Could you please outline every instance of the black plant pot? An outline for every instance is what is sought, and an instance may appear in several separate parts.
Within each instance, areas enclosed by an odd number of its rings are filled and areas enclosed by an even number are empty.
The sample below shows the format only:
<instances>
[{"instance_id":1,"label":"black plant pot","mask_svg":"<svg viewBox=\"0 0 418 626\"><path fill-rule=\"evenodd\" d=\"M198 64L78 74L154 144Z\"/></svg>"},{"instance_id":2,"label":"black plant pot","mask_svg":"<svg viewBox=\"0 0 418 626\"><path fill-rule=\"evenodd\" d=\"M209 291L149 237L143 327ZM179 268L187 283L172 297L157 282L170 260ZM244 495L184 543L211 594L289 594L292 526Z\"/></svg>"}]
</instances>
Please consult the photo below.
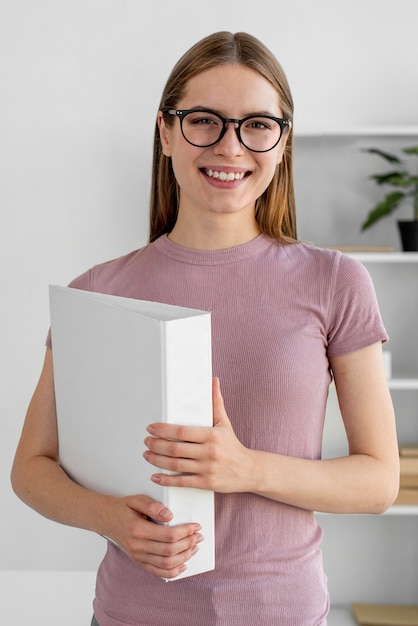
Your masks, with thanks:
<instances>
[{"instance_id":1,"label":"black plant pot","mask_svg":"<svg viewBox=\"0 0 418 626\"><path fill-rule=\"evenodd\" d=\"M402 243L402 247L404 251L418 251L418 220L414 221L398 221L398 225L400 233Z\"/></svg>"}]
</instances>

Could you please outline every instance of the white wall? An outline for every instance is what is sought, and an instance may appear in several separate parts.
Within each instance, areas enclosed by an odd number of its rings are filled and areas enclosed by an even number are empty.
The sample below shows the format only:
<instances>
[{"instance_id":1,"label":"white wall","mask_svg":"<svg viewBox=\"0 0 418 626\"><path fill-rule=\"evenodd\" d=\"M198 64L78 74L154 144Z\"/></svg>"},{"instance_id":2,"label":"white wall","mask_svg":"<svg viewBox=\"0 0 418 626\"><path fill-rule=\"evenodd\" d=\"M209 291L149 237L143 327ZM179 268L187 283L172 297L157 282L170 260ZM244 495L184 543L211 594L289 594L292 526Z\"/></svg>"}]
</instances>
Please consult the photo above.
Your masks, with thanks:
<instances>
[{"instance_id":1,"label":"white wall","mask_svg":"<svg viewBox=\"0 0 418 626\"><path fill-rule=\"evenodd\" d=\"M127 252L146 242L151 140L160 91L175 60L195 41L215 30L246 30L261 38L276 54L287 71L296 103L295 133L328 128L376 125L417 125L418 3L414 0L398 0L395 6L388 0L302 0L212 1L208 4L185 0L178 5L170 0L147 3L134 0L0 0L0 248L2 288L0 430L0 569L95 569L103 549L102 540L87 533L58 526L32 512L15 498L9 485L9 471L27 405L38 376L43 355L43 342L49 323L47 289L49 283L63 284L91 265ZM359 220L355 204L364 212L373 194L361 175L370 163L359 156L358 144L325 144L321 141L301 139L297 145L297 188L300 201L300 236L321 243L345 243L348 228L351 243L356 243ZM337 166L335 159L325 157L332 150L344 155ZM389 240L393 229L386 227Z\"/></svg>"}]
</instances>

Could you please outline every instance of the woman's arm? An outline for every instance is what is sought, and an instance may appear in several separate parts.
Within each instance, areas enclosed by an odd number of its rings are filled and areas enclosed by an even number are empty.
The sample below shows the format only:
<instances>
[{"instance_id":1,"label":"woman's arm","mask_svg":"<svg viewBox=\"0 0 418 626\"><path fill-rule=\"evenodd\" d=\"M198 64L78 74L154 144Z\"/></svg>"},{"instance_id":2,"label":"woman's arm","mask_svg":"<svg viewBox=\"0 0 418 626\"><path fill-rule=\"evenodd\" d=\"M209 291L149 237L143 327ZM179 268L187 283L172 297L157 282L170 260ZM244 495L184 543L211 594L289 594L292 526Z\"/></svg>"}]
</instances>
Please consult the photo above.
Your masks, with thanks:
<instances>
[{"instance_id":1,"label":"woman's arm","mask_svg":"<svg viewBox=\"0 0 418 626\"><path fill-rule=\"evenodd\" d=\"M136 563L156 575L169 578L176 576L186 568L185 563L194 553L201 538L198 524L188 524L170 527L151 522L148 518L161 522L172 520L172 514L161 504L145 496L137 495L120 498L95 493L76 484L67 476L59 464L59 458L52 360L51 350L47 349L42 373L30 404L13 465L11 479L16 494L27 504L43 515L57 522L86 529L111 538Z\"/></svg>"},{"instance_id":2,"label":"woman's arm","mask_svg":"<svg viewBox=\"0 0 418 626\"><path fill-rule=\"evenodd\" d=\"M225 411L218 381L214 381L214 429L201 429L153 424L149 432L154 436L145 439L149 450L145 455L148 461L160 468L189 473L189 475L173 476L157 473L153 479L160 484L207 488L222 492L252 492L268 498L310 510L337 513L381 513L392 504L396 497L399 485L399 463L394 414L382 362L380 342L348 355L333 358L331 362L341 411L349 444L349 456L327 460L307 460L260 451L247 449L236 438Z\"/></svg>"},{"instance_id":3,"label":"woman's arm","mask_svg":"<svg viewBox=\"0 0 418 626\"><path fill-rule=\"evenodd\" d=\"M335 357L331 361L340 408L348 439L349 455L345 457L320 461L302 461L295 459L277 459L277 470L282 478L279 489L283 491L286 502L314 510L337 513L381 513L391 505L395 499L399 489L399 457L393 408L383 369L380 343L345 356ZM259 483L255 491L263 495L274 496L274 480L270 471L264 479L262 475L269 465L268 461L259 474Z\"/></svg>"}]
</instances>

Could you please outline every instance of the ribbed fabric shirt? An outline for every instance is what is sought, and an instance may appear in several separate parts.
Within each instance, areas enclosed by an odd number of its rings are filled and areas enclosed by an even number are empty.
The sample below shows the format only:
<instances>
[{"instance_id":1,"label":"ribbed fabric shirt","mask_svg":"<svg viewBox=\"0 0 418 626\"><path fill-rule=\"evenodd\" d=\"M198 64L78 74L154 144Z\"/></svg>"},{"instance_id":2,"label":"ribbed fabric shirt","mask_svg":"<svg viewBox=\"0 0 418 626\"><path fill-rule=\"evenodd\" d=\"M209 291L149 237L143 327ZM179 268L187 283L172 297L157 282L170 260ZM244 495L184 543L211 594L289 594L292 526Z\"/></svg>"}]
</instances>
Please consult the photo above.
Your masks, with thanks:
<instances>
[{"instance_id":1,"label":"ribbed fabric shirt","mask_svg":"<svg viewBox=\"0 0 418 626\"><path fill-rule=\"evenodd\" d=\"M262 234L248 243L226 250L202 251L182 248L163 236L154 242L123 257L94 267L70 284L76 288L200 309L212 313L213 375L219 377L228 415L238 439L249 448L309 459L320 459L326 401L331 380L329 357L347 354L387 338L369 274L360 263L336 251L320 249L303 243L284 245ZM250 493L215 494L216 567L214 571L170 582L157 578L136 565L110 542L98 572L94 610L100 626L324 626L330 605L320 549L322 530L312 512L291 506Z\"/></svg>"}]
</instances>

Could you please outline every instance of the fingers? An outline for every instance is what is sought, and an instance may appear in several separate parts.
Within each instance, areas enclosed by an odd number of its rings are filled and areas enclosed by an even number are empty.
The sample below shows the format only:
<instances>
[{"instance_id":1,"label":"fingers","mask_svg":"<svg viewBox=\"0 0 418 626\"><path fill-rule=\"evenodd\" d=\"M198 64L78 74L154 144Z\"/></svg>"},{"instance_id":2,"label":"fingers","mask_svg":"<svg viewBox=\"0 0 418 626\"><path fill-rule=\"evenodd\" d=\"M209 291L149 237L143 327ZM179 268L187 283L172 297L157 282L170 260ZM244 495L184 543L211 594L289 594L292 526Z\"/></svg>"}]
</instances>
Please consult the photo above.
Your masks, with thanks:
<instances>
[{"instance_id":1,"label":"fingers","mask_svg":"<svg viewBox=\"0 0 418 626\"><path fill-rule=\"evenodd\" d=\"M145 517L147 517L157 522L166 523L172 520L173 516L172 512L162 504L144 495L127 496L127 503L130 508Z\"/></svg>"},{"instance_id":2,"label":"fingers","mask_svg":"<svg viewBox=\"0 0 418 626\"><path fill-rule=\"evenodd\" d=\"M198 471L198 467L197 462L204 460L208 454L208 450L214 435L212 427L208 428L188 428L171 425L162 424L158 424L158 435L151 437L146 437L144 443L147 448L143 453L143 457L153 466L176 473L187 473L192 474ZM180 432L174 433L175 430L199 431L195 436L191 431L184 434L190 438L194 435L195 441L191 442L190 439L184 441L172 439L175 436L181 436ZM171 427L169 432L165 427Z\"/></svg>"},{"instance_id":3,"label":"fingers","mask_svg":"<svg viewBox=\"0 0 418 626\"><path fill-rule=\"evenodd\" d=\"M186 563L196 554L199 548L199 544L203 539L202 533L194 533L175 541L156 541L152 540L133 548L132 553L134 557L147 571L164 578L172 578L183 572L187 569Z\"/></svg>"},{"instance_id":4,"label":"fingers","mask_svg":"<svg viewBox=\"0 0 418 626\"><path fill-rule=\"evenodd\" d=\"M201 444L195 444L175 442L150 437L143 440L148 449L143 454L144 458L151 464L157 467L175 472L182 472L193 473L197 468L195 463L205 457L205 450Z\"/></svg>"},{"instance_id":5,"label":"fingers","mask_svg":"<svg viewBox=\"0 0 418 626\"><path fill-rule=\"evenodd\" d=\"M187 524L170 527L159 524L140 518L131 527L124 548L131 560L156 576L167 578L174 578L187 569L187 563L198 550L198 544L204 539L200 532L201 528L199 524Z\"/></svg>"},{"instance_id":6,"label":"fingers","mask_svg":"<svg viewBox=\"0 0 418 626\"><path fill-rule=\"evenodd\" d=\"M187 569L186 563L198 551L198 545L203 539L200 524L194 523L170 526L152 521L166 522L173 518L172 513L162 504L144 495L136 495L123 498L112 498L113 512L112 518L113 530L107 534L129 557L136 564L157 576L167 578L174 578Z\"/></svg>"},{"instance_id":7,"label":"fingers","mask_svg":"<svg viewBox=\"0 0 418 626\"><path fill-rule=\"evenodd\" d=\"M198 550L198 546L196 546L180 554L175 558L169 558L158 560L158 558L154 558L156 562L143 562L139 563L143 569L156 576L168 579L175 578L187 570L187 563L194 555Z\"/></svg>"},{"instance_id":8,"label":"fingers","mask_svg":"<svg viewBox=\"0 0 418 626\"><path fill-rule=\"evenodd\" d=\"M201 443L205 441L207 434L211 429L210 427L177 425L162 422L150 424L147 428L147 430L153 437L161 438L175 442L180 441L194 443Z\"/></svg>"}]
</instances>

